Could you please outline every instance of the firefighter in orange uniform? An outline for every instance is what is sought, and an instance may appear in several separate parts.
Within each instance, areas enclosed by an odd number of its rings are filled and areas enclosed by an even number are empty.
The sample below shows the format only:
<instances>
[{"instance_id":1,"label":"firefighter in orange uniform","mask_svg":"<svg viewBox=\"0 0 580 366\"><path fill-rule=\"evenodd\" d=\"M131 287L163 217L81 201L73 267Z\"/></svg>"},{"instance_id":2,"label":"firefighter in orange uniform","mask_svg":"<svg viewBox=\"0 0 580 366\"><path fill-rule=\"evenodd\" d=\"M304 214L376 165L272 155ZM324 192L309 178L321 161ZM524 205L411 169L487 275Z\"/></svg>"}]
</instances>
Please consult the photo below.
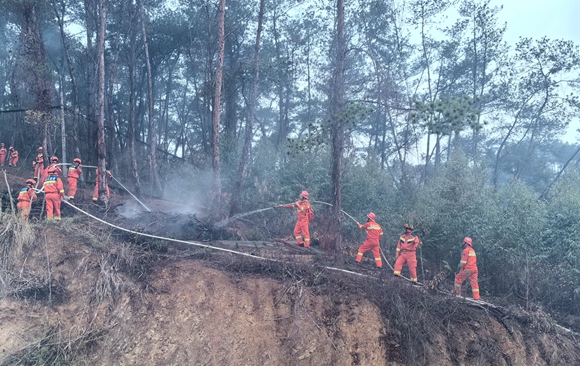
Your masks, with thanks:
<instances>
[{"instance_id":1,"label":"firefighter in orange uniform","mask_svg":"<svg viewBox=\"0 0 580 366\"><path fill-rule=\"evenodd\" d=\"M38 152L36 157L34 161L33 162L34 172L34 176L36 179L40 178L44 170L44 163L45 165L43 147L41 146L39 147L38 148ZM41 180L44 181L44 179Z\"/></svg>"},{"instance_id":2,"label":"firefighter in orange uniform","mask_svg":"<svg viewBox=\"0 0 580 366\"><path fill-rule=\"evenodd\" d=\"M80 158L75 158L72 165L68 169L67 181L68 189L68 196L70 200L74 200L75 195L77 190L77 184L78 180L82 174L82 170L80 166L82 162Z\"/></svg>"},{"instance_id":3,"label":"firefighter in orange uniform","mask_svg":"<svg viewBox=\"0 0 580 366\"><path fill-rule=\"evenodd\" d=\"M26 186L21 189L17 198L18 202L17 207L22 219L25 221L28 221L30 210L31 201L36 200L37 196L33 188L36 183L34 179L27 179L26 182Z\"/></svg>"},{"instance_id":4,"label":"firefighter in orange uniform","mask_svg":"<svg viewBox=\"0 0 580 366\"><path fill-rule=\"evenodd\" d=\"M16 150L12 147L10 147L9 150L9 166L16 167L16 165L19 159L19 154L17 150Z\"/></svg>"},{"instance_id":5,"label":"firefighter in orange uniform","mask_svg":"<svg viewBox=\"0 0 580 366\"><path fill-rule=\"evenodd\" d=\"M8 154L8 152L6 148L4 143L1 143L0 146L0 166L4 166L5 165L6 157Z\"/></svg>"},{"instance_id":6,"label":"firefighter in orange uniform","mask_svg":"<svg viewBox=\"0 0 580 366\"><path fill-rule=\"evenodd\" d=\"M359 247L356 259L356 262L361 262L364 253L370 249L374 257L377 268L382 268L382 261L380 253L380 240L383 235L383 231L380 225L375 222L376 216L372 211L367 216L367 222L363 225L357 222L358 227L362 229L367 231L367 238L365 242Z\"/></svg>"},{"instance_id":7,"label":"firefighter in orange uniform","mask_svg":"<svg viewBox=\"0 0 580 366\"><path fill-rule=\"evenodd\" d=\"M462 257L460 263L460 270L455 277L455 292L457 295L461 295L461 288L464 281L468 279L471 285L473 297L474 300L479 300L480 298L478 283L478 270L476 262L476 254L472 246L472 239L466 236L463 240L464 249L462 253Z\"/></svg>"},{"instance_id":8,"label":"firefighter in orange uniform","mask_svg":"<svg viewBox=\"0 0 580 366\"><path fill-rule=\"evenodd\" d=\"M96 178L94 192L93 197L93 201L98 201L99 195L99 187L100 179L99 170L97 167L96 172ZM112 174L108 169L106 172L106 178L105 185L107 198L110 198L110 190L108 184L109 179L112 178Z\"/></svg>"},{"instance_id":9,"label":"firefighter in orange uniform","mask_svg":"<svg viewBox=\"0 0 580 366\"><path fill-rule=\"evenodd\" d=\"M414 227L413 225L405 224L404 226L405 232L400 235L396 251L396 261L394 267L394 276L401 276L401 272L404 265L406 263L409 269L410 279L413 283L417 283L417 268L416 249L420 247L421 243L418 237L413 233Z\"/></svg>"},{"instance_id":10,"label":"firefighter in orange uniform","mask_svg":"<svg viewBox=\"0 0 580 366\"><path fill-rule=\"evenodd\" d=\"M58 176L57 170L53 167L48 167L48 176L43 184L45 196L46 205L46 209L47 219L49 220L53 219L60 220L61 216L60 211L61 201L65 196L64 191L64 187L62 182Z\"/></svg>"},{"instance_id":11,"label":"firefighter in orange uniform","mask_svg":"<svg viewBox=\"0 0 580 366\"><path fill-rule=\"evenodd\" d=\"M297 215L298 219L294 229L293 233L299 246L303 246L308 249L310 246L309 221L313 220L314 214L313 209L311 205L308 201L309 195L307 191L302 191L300 195L300 199L296 202L291 204L285 205L278 205L274 208L297 208Z\"/></svg>"},{"instance_id":12,"label":"firefighter in orange uniform","mask_svg":"<svg viewBox=\"0 0 580 366\"><path fill-rule=\"evenodd\" d=\"M58 165L58 161L59 161L58 157L54 156L53 155L50 159L50 163L46 169L42 170L40 179L42 183L43 182L47 179L48 175L48 171L53 167L56 171L56 175L60 176L61 174L62 176L62 170Z\"/></svg>"}]
</instances>

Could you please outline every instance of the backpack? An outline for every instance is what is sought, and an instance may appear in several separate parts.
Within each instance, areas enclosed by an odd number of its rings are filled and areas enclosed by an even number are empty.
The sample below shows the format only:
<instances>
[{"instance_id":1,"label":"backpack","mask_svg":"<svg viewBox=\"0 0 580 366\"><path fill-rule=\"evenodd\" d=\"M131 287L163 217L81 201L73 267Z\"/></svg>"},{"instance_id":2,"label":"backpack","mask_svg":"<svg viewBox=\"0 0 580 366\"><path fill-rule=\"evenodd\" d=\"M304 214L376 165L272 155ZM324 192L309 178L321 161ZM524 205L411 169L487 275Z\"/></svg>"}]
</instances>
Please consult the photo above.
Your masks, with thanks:
<instances>
[{"instance_id":1,"label":"backpack","mask_svg":"<svg viewBox=\"0 0 580 366\"><path fill-rule=\"evenodd\" d=\"M311 207L310 207L307 212L308 219L309 221L313 221L315 219L314 212L313 208Z\"/></svg>"}]
</instances>

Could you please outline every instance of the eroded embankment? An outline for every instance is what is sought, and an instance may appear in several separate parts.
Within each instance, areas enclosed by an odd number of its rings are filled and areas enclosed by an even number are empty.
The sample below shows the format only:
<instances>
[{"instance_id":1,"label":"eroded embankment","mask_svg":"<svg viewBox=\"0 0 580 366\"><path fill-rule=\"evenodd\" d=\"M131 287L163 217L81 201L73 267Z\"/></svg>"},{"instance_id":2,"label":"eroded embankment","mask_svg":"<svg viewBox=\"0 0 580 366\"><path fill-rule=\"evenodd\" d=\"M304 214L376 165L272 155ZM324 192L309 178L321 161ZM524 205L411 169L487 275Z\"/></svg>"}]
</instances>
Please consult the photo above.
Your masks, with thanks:
<instances>
[{"instance_id":1,"label":"eroded embankment","mask_svg":"<svg viewBox=\"0 0 580 366\"><path fill-rule=\"evenodd\" d=\"M546 316L513 311L509 313L469 306L457 299L425 291L379 273L379 280L330 271L311 264L285 264L210 252L154 251L145 242L138 246L123 242L107 229L85 226L79 231L78 223L72 219L56 225L38 224L28 240L8 247L8 239L3 241L2 279L4 283L0 305L0 358L4 364L40 364L44 362L98 365L124 364L129 365L381 365L552 365L580 363L580 353L571 336L558 333Z\"/></svg>"}]
</instances>

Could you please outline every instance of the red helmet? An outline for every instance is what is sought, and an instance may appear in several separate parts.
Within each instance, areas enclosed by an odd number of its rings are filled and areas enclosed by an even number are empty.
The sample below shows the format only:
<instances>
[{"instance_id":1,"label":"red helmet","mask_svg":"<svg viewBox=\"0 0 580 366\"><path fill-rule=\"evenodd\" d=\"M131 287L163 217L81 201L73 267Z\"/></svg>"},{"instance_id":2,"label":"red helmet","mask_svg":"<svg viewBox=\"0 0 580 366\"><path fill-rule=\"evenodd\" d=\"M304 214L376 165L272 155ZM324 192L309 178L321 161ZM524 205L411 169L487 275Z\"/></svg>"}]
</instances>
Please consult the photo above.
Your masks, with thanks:
<instances>
[{"instance_id":1,"label":"red helmet","mask_svg":"<svg viewBox=\"0 0 580 366\"><path fill-rule=\"evenodd\" d=\"M75 158L74 160L73 158L73 163L76 163L81 164L82 162L80 158Z\"/></svg>"},{"instance_id":2,"label":"red helmet","mask_svg":"<svg viewBox=\"0 0 580 366\"><path fill-rule=\"evenodd\" d=\"M41 146L37 149L39 150L43 150L43 147Z\"/></svg>"},{"instance_id":3,"label":"red helmet","mask_svg":"<svg viewBox=\"0 0 580 366\"><path fill-rule=\"evenodd\" d=\"M469 237L465 237L463 240L464 243L470 246L472 246L472 239Z\"/></svg>"},{"instance_id":4,"label":"red helmet","mask_svg":"<svg viewBox=\"0 0 580 366\"><path fill-rule=\"evenodd\" d=\"M50 159L51 162L57 162L57 164L59 160L57 156L52 156Z\"/></svg>"},{"instance_id":5,"label":"red helmet","mask_svg":"<svg viewBox=\"0 0 580 366\"><path fill-rule=\"evenodd\" d=\"M13 150L15 149L11 146L10 148L9 146L9 150Z\"/></svg>"},{"instance_id":6,"label":"red helmet","mask_svg":"<svg viewBox=\"0 0 580 366\"><path fill-rule=\"evenodd\" d=\"M367 215L367 218L373 221L375 221L376 217L375 213L371 212Z\"/></svg>"},{"instance_id":7,"label":"red helmet","mask_svg":"<svg viewBox=\"0 0 580 366\"><path fill-rule=\"evenodd\" d=\"M50 167L47 171L48 174L51 175L58 175L58 171L57 168L53 167Z\"/></svg>"},{"instance_id":8,"label":"red helmet","mask_svg":"<svg viewBox=\"0 0 580 366\"><path fill-rule=\"evenodd\" d=\"M408 229L412 231L413 229L414 231L414 227L413 225L405 224L404 227L405 231L406 230Z\"/></svg>"},{"instance_id":9,"label":"red helmet","mask_svg":"<svg viewBox=\"0 0 580 366\"><path fill-rule=\"evenodd\" d=\"M27 179L26 182L27 185L35 185L36 183L37 182L33 179Z\"/></svg>"},{"instance_id":10,"label":"red helmet","mask_svg":"<svg viewBox=\"0 0 580 366\"><path fill-rule=\"evenodd\" d=\"M309 193L308 192L304 190L304 191L301 192L300 197L302 197L306 199L310 198L309 197Z\"/></svg>"}]
</instances>

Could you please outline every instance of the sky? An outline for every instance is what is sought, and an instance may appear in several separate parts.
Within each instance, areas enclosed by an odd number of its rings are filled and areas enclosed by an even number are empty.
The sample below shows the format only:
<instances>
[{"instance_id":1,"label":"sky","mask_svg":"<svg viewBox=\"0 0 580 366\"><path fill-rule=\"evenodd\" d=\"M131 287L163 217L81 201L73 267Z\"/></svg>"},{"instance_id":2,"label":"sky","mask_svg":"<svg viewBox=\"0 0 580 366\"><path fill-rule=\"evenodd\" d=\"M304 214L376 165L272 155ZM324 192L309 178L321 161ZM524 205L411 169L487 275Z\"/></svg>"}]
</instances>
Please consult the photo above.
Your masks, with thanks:
<instances>
[{"instance_id":1,"label":"sky","mask_svg":"<svg viewBox=\"0 0 580 366\"><path fill-rule=\"evenodd\" d=\"M520 36L526 37L539 38L546 36L550 38L578 41L580 34L580 22L577 21L580 14L580 0L492 0L490 4L498 6L503 4L503 9L499 14L500 20L507 22L507 28L505 39L511 44L515 44Z\"/></svg>"},{"instance_id":2,"label":"sky","mask_svg":"<svg viewBox=\"0 0 580 366\"><path fill-rule=\"evenodd\" d=\"M580 0L491 0L490 5L495 6L503 5L503 9L498 16L501 22L507 22L507 29L504 39L511 45L515 45L520 37L530 37L536 39L546 36L551 39L558 39L571 40L580 46ZM570 143L580 142L580 133L576 132L580 127L580 121L576 120L571 122L568 132L563 140Z\"/></svg>"}]
</instances>

